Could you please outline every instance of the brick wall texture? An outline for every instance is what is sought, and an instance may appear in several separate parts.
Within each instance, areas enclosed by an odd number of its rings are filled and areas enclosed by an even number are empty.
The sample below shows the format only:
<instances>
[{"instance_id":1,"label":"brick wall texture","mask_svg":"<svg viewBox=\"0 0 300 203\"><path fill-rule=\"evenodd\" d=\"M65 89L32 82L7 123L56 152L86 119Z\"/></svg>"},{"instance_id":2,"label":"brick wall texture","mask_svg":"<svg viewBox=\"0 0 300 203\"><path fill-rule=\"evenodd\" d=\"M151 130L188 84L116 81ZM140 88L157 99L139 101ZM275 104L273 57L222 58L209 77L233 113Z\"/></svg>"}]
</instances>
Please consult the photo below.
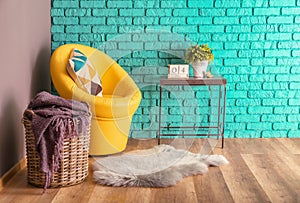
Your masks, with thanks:
<instances>
[{"instance_id":1,"label":"brick wall texture","mask_svg":"<svg viewBox=\"0 0 300 203\"><path fill-rule=\"evenodd\" d=\"M257 137L300 137L300 15L300 0L175 0L121 0L96 0L92 1L76 0L52 0L51 14L52 18L52 50L65 43L78 43L88 45L100 49L115 59L135 80L142 92L143 97L139 108L133 118L133 123L131 127L131 137L156 137L158 125L159 85L159 77L167 75L167 65L171 63L183 63L184 51L193 42L208 43L216 57L209 67L213 74L224 76L227 80L227 102L225 132L226 137L252 138ZM209 89L204 87L171 87L163 92L163 97L168 105L163 107L163 123L170 125L195 125L202 123L213 125L216 121L215 98L214 88ZM191 76L194 73L190 67Z\"/></svg>"}]
</instances>

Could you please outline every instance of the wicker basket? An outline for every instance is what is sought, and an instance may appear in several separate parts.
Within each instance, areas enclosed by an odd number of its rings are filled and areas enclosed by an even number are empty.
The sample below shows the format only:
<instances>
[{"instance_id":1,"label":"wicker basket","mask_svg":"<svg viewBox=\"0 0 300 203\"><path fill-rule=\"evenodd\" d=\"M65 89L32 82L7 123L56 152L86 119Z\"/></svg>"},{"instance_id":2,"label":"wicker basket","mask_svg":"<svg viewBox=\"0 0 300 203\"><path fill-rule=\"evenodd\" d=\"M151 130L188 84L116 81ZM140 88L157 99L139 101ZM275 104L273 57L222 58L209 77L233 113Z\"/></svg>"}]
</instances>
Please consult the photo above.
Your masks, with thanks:
<instances>
[{"instance_id":1,"label":"wicker basket","mask_svg":"<svg viewBox=\"0 0 300 203\"><path fill-rule=\"evenodd\" d=\"M59 160L58 171L53 173L53 177L51 181L50 188L54 188L68 186L77 184L83 182L86 178L88 174L88 157L89 151L90 131L89 127L85 132L74 138L65 138L63 144L61 151L61 159ZM31 119L34 112L30 110L26 110L23 115L22 121L24 125L25 129L26 152L27 158L27 179L28 183L38 187L44 187L45 179L45 173L40 171L40 159L38 154L36 150L35 142L35 138L33 132L31 128Z\"/></svg>"}]
</instances>

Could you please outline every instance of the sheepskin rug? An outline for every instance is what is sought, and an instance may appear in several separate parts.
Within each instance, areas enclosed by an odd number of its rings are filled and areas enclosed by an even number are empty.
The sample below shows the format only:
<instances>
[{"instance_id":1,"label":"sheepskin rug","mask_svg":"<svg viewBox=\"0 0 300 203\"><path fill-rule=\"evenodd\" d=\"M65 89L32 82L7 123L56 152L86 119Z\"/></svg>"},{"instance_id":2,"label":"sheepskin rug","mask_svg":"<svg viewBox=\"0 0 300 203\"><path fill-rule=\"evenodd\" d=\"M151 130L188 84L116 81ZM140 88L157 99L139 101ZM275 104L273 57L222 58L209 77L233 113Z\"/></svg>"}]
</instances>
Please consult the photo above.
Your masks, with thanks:
<instances>
[{"instance_id":1,"label":"sheepskin rug","mask_svg":"<svg viewBox=\"0 0 300 203\"><path fill-rule=\"evenodd\" d=\"M101 158L97 157L93 165L93 177L96 182L103 185L122 187L127 187L131 186L140 187L166 187L174 185L183 178L187 176L202 174L207 173L209 166L218 166L229 163L223 155L208 155L192 153L186 150L176 149L169 145L158 145L153 148L145 150L140 150L120 155Z\"/></svg>"}]
</instances>

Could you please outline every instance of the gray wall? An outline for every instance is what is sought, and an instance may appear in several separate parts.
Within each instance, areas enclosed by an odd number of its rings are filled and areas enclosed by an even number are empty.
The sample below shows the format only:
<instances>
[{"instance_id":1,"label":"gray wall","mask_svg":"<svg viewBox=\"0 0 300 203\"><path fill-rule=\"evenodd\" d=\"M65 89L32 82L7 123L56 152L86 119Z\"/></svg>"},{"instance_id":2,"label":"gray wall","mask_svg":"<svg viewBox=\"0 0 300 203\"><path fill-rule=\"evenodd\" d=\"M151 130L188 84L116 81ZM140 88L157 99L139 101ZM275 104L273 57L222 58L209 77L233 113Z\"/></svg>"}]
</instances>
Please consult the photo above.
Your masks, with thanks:
<instances>
[{"instance_id":1,"label":"gray wall","mask_svg":"<svg viewBox=\"0 0 300 203\"><path fill-rule=\"evenodd\" d=\"M50 15L50 9L51 3L47 0L0 0L0 71L0 128L0 177L25 156L24 131L21 121L22 115L31 98L38 92L42 90L50 91L50 84L49 65L51 40L50 29L51 24Z\"/></svg>"}]
</instances>

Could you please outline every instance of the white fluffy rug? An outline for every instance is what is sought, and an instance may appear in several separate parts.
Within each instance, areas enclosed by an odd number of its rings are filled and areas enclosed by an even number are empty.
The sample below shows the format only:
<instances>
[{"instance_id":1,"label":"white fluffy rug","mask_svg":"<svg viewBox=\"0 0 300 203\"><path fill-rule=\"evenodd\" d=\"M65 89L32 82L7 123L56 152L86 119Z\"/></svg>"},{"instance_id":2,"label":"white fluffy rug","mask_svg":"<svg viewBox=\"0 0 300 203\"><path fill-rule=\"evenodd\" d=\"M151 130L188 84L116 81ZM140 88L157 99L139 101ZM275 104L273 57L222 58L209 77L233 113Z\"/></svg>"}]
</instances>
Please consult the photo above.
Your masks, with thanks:
<instances>
[{"instance_id":1,"label":"white fluffy rug","mask_svg":"<svg viewBox=\"0 0 300 203\"><path fill-rule=\"evenodd\" d=\"M218 166L229 163L223 155L211 155L195 154L185 150L177 149L169 145L158 145L151 149L136 151L121 155L102 158L95 158L95 161L93 165L93 177L96 182L103 185L125 187L131 186L144 187L165 187L175 185L178 181L187 176L208 173L208 166Z\"/></svg>"}]
</instances>

